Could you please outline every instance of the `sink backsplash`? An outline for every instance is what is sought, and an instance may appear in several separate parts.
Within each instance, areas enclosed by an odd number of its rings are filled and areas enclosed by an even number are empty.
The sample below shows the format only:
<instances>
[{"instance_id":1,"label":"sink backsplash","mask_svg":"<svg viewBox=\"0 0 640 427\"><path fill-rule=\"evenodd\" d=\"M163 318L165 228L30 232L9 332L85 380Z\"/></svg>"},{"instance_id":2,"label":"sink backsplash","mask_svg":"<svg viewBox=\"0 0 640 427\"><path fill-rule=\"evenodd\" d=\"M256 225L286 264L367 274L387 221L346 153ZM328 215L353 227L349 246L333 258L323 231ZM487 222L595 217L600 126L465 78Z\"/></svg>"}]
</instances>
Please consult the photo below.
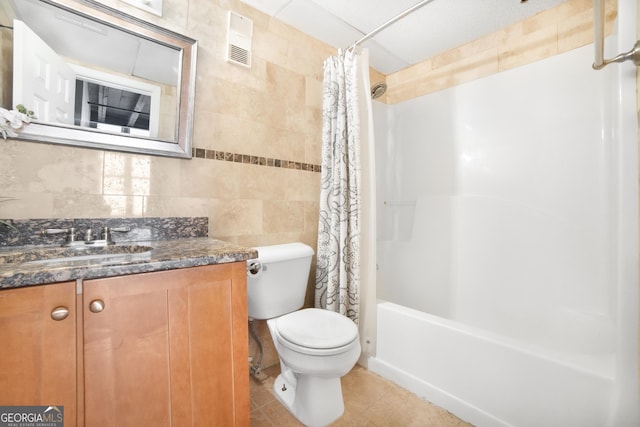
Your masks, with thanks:
<instances>
[{"instance_id":1,"label":"sink backsplash","mask_svg":"<svg viewBox=\"0 0 640 427\"><path fill-rule=\"evenodd\" d=\"M85 230L89 228L99 230L103 227L117 228L122 227L128 227L132 230L128 232L112 232L111 237L116 243L123 242L203 237L208 237L208 217L170 217L166 218L154 217L147 218L91 218L2 220L5 224L10 224L12 227L0 223L0 247L32 245L60 245L64 243L65 239L64 235L41 235L41 231L47 229L62 229L74 227L80 234L81 239L84 235Z\"/></svg>"}]
</instances>

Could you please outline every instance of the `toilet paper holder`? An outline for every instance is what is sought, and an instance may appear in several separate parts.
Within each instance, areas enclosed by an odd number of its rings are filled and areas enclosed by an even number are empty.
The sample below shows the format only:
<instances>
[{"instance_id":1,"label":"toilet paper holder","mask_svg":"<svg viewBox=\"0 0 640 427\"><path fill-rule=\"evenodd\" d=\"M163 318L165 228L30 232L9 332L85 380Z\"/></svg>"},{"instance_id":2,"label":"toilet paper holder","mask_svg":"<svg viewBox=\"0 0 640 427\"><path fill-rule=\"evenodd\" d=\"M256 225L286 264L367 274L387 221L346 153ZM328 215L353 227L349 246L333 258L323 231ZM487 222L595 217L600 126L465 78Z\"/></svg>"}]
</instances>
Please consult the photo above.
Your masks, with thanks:
<instances>
[{"instance_id":1,"label":"toilet paper holder","mask_svg":"<svg viewBox=\"0 0 640 427\"><path fill-rule=\"evenodd\" d=\"M247 275L250 276L255 276L259 274L263 269L262 264L257 260L249 260L251 261L247 261Z\"/></svg>"}]
</instances>

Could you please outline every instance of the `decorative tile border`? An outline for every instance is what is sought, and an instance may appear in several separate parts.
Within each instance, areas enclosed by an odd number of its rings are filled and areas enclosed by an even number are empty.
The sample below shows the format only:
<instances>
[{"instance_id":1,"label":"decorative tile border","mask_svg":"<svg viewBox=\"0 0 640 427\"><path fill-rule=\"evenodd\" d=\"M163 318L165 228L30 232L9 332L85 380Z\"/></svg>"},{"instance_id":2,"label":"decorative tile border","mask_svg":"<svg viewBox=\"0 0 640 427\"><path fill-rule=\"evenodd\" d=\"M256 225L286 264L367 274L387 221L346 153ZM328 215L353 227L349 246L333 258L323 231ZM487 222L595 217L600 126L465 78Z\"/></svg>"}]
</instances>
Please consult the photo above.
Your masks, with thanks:
<instances>
[{"instance_id":1,"label":"decorative tile border","mask_svg":"<svg viewBox=\"0 0 640 427\"><path fill-rule=\"evenodd\" d=\"M251 155L212 150L199 148L192 148L192 157L199 158L224 161L273 167L302 170L314 172L321 172L321 165L269 158Z\"/></svg>"}]
</instances>

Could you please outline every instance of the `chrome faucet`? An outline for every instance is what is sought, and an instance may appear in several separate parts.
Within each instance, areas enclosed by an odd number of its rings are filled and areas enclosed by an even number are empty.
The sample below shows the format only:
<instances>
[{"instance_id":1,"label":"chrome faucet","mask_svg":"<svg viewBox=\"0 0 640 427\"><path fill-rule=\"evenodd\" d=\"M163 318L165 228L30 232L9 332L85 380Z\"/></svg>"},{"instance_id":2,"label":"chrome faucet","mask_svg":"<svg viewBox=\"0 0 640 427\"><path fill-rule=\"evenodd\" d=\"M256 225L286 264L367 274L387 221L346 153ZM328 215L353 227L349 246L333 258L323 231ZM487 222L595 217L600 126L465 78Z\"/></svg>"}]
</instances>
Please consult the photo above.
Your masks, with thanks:
<instances>
[{"instance_id":1,"label":"chrome faucet","mask_svg":"<svg viewBox=\"0 0 640 427\"><path fill-rule=\"evenodd\" d=\"M55 229L50 229L42 230L40 234L43 235L48 235L65 234L65 241L64 245L70 245L76 242L78 236L76 228L70 227L71 228Z\"/></svg>"},{"instance_id":2,"label":"chrome faucet","mask_svg":"<svg viewBox=\"0 0 640 427\"><path fill-rule=\"evenodd\" d=\"M84 238L85 242L91 242L97 239L93 229L92 228L88 228L85 232Z\"/></svg>"},{"instance_id":3,"label":"chrome faucet","mask_svg":"<svg viewBox=\"0 0 640 427\"><path fill-rule=\"evenodd\" d=\"M113 228L107 227L103 227L102 230L101 234L102 240L106 242L106 244L115 244L115 243L112 238L112 233L114 232L118 232L122 233L131 231L131 228L127 226L122 226L124 227L117 227Z\"/></svg>"},{"instance_id":4,"label":"chrome faucet","mask_svg":"<svg viewBox=\"0 0 640 427\"><path fill-rule=\"evenodd\" d=\"M76 228L72 227L59 229L50 229L42 230L40 234L43 235L50 235L65 234L65 239L63 246L94 245L98 246L103 245L111 245L115 244L112 238L112 232L127 232L131 231L131 228L127 226L111 228L112 227L102 227L100 234L90 227L84 232L84 240L78 240L79 235Z\"/></svg>"}]
</instances>

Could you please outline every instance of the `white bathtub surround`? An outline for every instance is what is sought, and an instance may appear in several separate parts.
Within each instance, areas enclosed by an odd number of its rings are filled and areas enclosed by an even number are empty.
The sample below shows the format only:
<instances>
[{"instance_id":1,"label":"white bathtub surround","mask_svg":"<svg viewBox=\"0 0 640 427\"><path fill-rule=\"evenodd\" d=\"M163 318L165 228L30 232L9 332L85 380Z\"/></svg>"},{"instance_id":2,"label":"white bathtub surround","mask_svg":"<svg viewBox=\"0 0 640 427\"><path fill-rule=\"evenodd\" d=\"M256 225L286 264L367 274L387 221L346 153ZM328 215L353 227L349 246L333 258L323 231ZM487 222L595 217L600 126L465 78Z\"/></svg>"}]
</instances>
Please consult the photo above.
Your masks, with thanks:
<instances>
[{"instance_id":1,"label":"white bathtub surround","mask_svg":"<svg viewBox=\"0 0 640 427\"><path fill-rule=\"evenodd\" d=\"M630 426L639 424L638 361L638 168L635 69L631 64L616 64L598 72L592 70L593 46L588 46L528 65L392 106L375 106L376 119L388 125L377 133L378 166L378 298L377 356L369 361L369 367L478 426ZM615 51L634 43L636 2L620 2L617 36L607 40L607 48Z\"/></svg>"},{"instance_id":2,"label":"white bathtub surround","mask_svg":"<svg viewBox=\"0 0 640 427\"><path fill-rule=\"evenodd\" d=\"M375 324L375 213L375 203L373 131L369 76L368 51L357 48L343 51L325 61L324 70L323 133L322 168L316 278L316 306L340 313L352 319L361 328L364 352L372 348L373 336L368 327Z\"/></svg>"}]
</instances>

